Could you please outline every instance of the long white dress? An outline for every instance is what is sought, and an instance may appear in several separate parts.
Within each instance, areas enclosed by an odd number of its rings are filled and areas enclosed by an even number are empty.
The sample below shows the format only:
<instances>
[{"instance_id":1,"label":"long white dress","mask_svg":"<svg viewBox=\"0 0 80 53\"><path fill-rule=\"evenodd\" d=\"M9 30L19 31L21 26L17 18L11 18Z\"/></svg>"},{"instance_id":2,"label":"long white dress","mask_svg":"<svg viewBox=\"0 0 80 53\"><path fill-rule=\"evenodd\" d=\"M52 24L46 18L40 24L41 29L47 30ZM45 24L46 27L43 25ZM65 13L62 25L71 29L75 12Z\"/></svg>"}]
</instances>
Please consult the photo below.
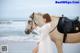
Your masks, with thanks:
<instances>
[{"instance_id":1,"label":"long white dress","mask_svg":"<svg viewBox=\"0 0 80 53\"><path fill-rule=\"evenodd\" d=\"M52 29L51 30L51 26L50 23L48 23L37 29L38 32L40 37L38 41L39 42L38 49L38 53L53 53L52 44L51 46L51 41L49 33Z\"/></svg>"}]
</instances>

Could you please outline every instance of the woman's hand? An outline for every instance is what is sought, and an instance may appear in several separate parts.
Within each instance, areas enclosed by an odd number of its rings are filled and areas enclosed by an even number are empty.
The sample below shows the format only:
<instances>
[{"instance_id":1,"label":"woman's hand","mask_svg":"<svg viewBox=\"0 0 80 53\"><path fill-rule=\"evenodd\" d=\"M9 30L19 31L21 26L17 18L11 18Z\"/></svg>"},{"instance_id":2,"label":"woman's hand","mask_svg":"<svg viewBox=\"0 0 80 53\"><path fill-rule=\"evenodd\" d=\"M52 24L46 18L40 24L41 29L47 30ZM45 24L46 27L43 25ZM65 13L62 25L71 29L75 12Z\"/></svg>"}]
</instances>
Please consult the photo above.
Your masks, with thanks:
<instances>
[{"instance_id":1,"label":"woman's hand","mask_svg":"<svg viewBox=\"0 0 80 53\"><path fill-rule=\"evenodd\" d=\"M33 49L33 53L38 53L38 47L36 47Z\"/></svg>"}]
</instances>

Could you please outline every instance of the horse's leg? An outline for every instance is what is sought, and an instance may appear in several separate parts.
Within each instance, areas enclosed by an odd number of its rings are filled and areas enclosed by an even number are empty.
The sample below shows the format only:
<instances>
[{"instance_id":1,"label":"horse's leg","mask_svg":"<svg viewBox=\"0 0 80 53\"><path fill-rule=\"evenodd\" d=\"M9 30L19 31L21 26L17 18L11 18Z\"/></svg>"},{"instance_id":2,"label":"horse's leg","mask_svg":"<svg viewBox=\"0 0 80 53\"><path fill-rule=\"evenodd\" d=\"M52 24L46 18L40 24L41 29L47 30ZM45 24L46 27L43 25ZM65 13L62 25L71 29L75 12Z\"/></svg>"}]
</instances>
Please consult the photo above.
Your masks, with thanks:
<instances>
[{"instance_id":1,"label":"horse's leg","mask_svg":"<svg viewBox=\"0 0 80 53\"><path fill-rule=\"evenodd\" d=\"M63 39L54 38L56 39L52 40L55 42L57 49L58 53L63 53L62 45L63 43ZM52 37L52 39L53 39L53 38ZM53 48L53 50L54 50L54 49Z\"/></svg>"},{"instance_id":2,"label":"horse's leg","mask_svg":"<svg viewBox=\"0 0 80 53\"><path fill-rule=\"evenodd\" d=\"M63 47L62 49L63 39L63 35L61 34L57 35L59 34L55 32L54 34L54 31L51 35L51 38L53 42L55 42L58 52L59 53L63 53Z\"/></svg>"},{"instance_id":3,"label":"horse's leg","mask_svg":"<svg viewBox=\"0 0 80 53\"><path fill-rule=\"evenodd\" d=\"M58 51L58 53L63 53L62 47L63 41L62 39L55 39L55 43Z\"/></svg>"},{"instance_id":4,"label":"horse's leg","mask_svg":"<svg viewBox=\"0 0 80 53\"><path fill-rule=\"evenodd\" d=\"M79 25L79 32L80 30L80 23Z\"/></svg>"}]
</instances>

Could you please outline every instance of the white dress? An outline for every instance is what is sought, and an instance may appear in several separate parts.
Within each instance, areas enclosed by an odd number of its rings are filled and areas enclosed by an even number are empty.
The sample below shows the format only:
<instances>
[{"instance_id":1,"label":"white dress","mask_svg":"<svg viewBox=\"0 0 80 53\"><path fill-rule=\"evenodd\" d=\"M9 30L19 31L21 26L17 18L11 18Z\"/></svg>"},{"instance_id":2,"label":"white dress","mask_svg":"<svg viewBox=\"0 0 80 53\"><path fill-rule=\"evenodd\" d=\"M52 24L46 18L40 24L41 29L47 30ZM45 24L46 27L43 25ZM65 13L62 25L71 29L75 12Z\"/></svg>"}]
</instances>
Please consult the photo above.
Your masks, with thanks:
<instances>
[{"instance_id":1,"label":"white dress","mask_svg":"<svg viewBox=\"0 0 80 53\"><path fill-rule=\"evenodd\" d=\"M48 23L39 28L37 30L40 37L38 41L39 42L38 49L38 53L53 53L52 44L51 46L51 41L49 33L52 29L51 30L51 26L50 23Z\"/></svg>"}]
</instances>

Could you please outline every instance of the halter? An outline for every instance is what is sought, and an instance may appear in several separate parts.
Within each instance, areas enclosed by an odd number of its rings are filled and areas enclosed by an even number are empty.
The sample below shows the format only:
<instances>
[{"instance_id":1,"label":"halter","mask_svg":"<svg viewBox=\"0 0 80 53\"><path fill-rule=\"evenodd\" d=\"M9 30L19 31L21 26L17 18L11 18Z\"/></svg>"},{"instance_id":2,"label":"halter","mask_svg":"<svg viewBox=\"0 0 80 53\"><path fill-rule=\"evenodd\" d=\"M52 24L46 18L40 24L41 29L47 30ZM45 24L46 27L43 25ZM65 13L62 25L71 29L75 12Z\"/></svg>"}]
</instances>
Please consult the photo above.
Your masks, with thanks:
<instances>
[{"instance_id":1,"label":"halter","mask_svg":"<svg viewBox=\"0 0 80 53\"><path fill-rule=\"evenodd\" d=\"M32 15L33 17L34 18L30 17L32 20L33 23L34 21L34 24L39 25L35 22L34 17L34 12Z\"/></svg>"},{"instance_id":2,"label":"halter","mask_svg":"<svg viewBox=\"0 0 80 53\"><path fill-rule=\"evenodd\" d=\"M36 20L32 19L32 23L33 21L35 25L39 25L34 21Z\"/></svg>"}]
</instances>

